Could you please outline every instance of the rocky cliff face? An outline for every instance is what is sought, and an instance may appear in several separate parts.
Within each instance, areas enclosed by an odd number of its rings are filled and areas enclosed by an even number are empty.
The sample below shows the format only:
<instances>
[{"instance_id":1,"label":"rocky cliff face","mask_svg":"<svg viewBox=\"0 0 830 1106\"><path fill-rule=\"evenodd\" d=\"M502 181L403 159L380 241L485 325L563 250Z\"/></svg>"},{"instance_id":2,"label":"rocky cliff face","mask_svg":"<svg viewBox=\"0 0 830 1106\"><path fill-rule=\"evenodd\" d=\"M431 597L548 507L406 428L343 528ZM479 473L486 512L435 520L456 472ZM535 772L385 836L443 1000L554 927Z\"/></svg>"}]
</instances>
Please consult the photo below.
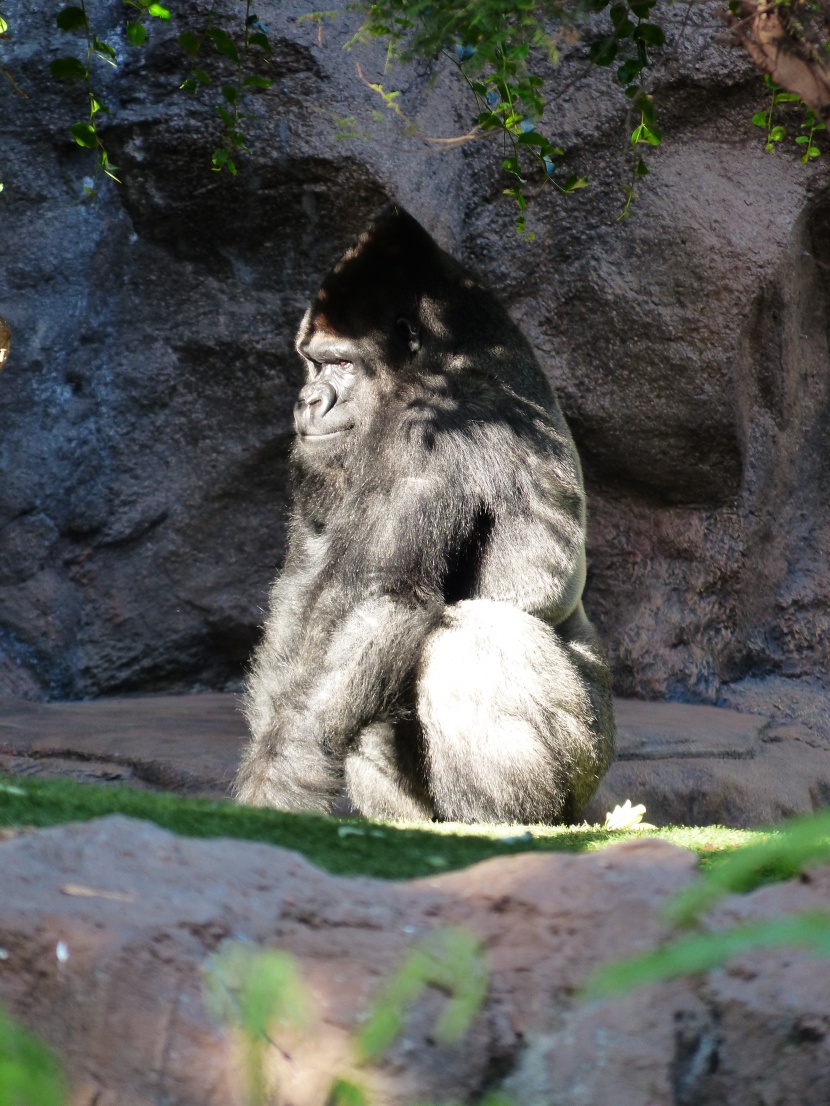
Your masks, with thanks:
<instances>
[{"instance_id":1,"label":"rocky cliff face","mask_svg":"<svg viewBox=\"0 0 830 1106\"><path fill-rule=\"evenodd\" d=\"M274 88L251 102L250 145L236 178L209 170L219 131L215 89L194 99L175 91L186 73L174 31L158 24L141 52L122 42L119 70L101 74L102 89L114 110L106 136L124 183L105 188L97 204L80 199L91 158L68 139L67 125L83 115L83 93L51 81L47 62L72 50L50 13L8 0L3 9L15 35L8 63L27 100L2 83L7 130L0 214L0 311L12 325L15 346L0 380L0 692L47 698L95 696L125 691L233 687L255 640L269 581L282 555L292 403L301 375L291 341L309 295L330 264L387 197L403 203L448 247L499 289L550 372L582 453L590 497L590 569L587 604L610 647L619 694L716 700L725 682L771 673L809 678L825 672L830 658L830 467L828 318L830 197L824 160L803 168L794 147L769 156L749 118L761 104L762 85L743 56L720 40L712 10L676 16L668 59L654 78L666 139L641 186L634 218L620 223L626 105L601 72L573 84L556 120L570 170L588 175L593 187L566 199L549 190L534 204L532 244L516 238L492 142L436 153L371 112L383 104L359 79L337 21L322 34L298 18L309 5L263 0L258 14L270 27ZM403 88L405 110L431 134L461 134L470 124L471 106L449 72L402 72L385 79ZM116 43L121 4L104 0L89 7L97 26ZM365 73L377 80L383 55L361 51ZM193 0L190 19L203 19L206 4ZM575 68L561 66L554 80L572 80ZM368 137L337 137L355 127ZM586 47L568 47L577 63Z\"/></svg>"}]
</instances>

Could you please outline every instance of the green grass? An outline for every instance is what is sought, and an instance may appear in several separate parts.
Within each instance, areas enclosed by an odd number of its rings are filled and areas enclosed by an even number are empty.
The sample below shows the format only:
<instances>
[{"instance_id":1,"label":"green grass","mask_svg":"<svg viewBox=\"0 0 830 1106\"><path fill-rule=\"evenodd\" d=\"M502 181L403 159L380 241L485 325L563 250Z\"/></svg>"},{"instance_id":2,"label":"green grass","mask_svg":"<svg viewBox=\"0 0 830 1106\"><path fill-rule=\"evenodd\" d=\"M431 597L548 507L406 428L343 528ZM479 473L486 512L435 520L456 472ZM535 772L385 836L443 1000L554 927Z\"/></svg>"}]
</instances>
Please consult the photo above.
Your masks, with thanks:
<instances>
[{"instance_id":1,"label":"green grass","mask_svg":"<svg viewBox=\"0 0 830 1106\"><path fill-rule=\"evenodd\" d=\"M568 827L429 824L411 828L357 820L247 808L230 803L120 788L99 787L68 780L44 780L0 776L0 827L45 827L95 818L114 813L144 819L183 836L206 838L226 837L268 843L295 850L320 867L334 873L393 879L413 878L461 868L487 858L536 851L585 852L642 836L644 832L610 833L597 826ZM763 839L769 833L713 827L672 827L646 833L697 852L706 867L740 845Z\"/></svg>"}]
</instances>

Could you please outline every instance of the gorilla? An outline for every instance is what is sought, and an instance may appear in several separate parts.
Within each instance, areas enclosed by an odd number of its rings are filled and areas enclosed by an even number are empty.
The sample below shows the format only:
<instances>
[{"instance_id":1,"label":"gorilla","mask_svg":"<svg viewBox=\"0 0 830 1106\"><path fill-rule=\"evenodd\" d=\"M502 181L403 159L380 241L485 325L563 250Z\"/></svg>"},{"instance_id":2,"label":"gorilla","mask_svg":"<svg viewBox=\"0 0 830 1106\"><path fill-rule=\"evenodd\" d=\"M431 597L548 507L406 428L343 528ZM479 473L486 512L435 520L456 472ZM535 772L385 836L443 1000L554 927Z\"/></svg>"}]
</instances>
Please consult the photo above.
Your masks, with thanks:
<instances>
[{"instance_id":1,"label":"gorilla","mask_svg":"<svg viewBox=\"0 0 830 1106\"><path fill-rule=\"evenodd\" d=\"M295 408L296 436L292 452L294 499L285 567L273 585L264 635L248 678L245 709L252 735L234 786L240 802L295 811L331 811L344 790L352 807L367 818L539 824L576 820L613 758L614 732L608 664L581 602L585 578L585 505L579 459L556 399L528 343L493 294L445 252L409 214L387 206L324 280L301 324L296 345L308 371Z\"/></svg>"}]
</instances>

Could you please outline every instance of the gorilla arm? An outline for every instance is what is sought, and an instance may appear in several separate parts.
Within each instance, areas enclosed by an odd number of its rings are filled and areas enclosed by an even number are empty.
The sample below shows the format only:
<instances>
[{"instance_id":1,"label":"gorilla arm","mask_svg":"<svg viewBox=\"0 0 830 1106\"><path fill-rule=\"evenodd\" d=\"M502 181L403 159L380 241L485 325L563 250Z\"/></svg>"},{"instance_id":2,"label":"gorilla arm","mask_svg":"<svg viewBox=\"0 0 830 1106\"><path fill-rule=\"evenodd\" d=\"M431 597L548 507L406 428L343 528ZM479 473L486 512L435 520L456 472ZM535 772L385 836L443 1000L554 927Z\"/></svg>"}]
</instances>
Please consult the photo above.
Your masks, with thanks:
<instances>
[{"instance_id":1,"label":"gorilla arm","mask_svg":"<svg viewBox=\"0 0 830 1106\"><path fill-rule=\"evenodd\" d=\"M429 477L403 477L380 499L375 488L344 502L326 532L327 551L316 576L282 576L275 590L279 605L272 608L255 662L248 702L248 715L253 737L237 776L236 793L241 802L284 809L328 811L342 786L344 758L360 732L372 721L398 718L412 709L414 670L426 637L440 619L444 607L440 580L446 569L446 552L465 508L447 482L440 490ZM277 625L285 614L298 633L281 634Z\"/></svg>"},{"instance_id":2,"label":"gorilla arm","mask_svg":"<svg viewBox=\"0 0 830 1106\"><path fill-rule=\"evenodd\" d=\"M475 447L468 452L467 478L480 488L484 503L493 516L493 530L481 559L478 590L481 597L506 602L557 627L578 607L585 582L585 506L581 472L575 447L557 407L548 412L524 403L514 418L510 418L510 404L503 402L497 407L508 414L505 420L477 428ZM527 430L533 416L533 431Z\"/></svg>"}]
</instances>

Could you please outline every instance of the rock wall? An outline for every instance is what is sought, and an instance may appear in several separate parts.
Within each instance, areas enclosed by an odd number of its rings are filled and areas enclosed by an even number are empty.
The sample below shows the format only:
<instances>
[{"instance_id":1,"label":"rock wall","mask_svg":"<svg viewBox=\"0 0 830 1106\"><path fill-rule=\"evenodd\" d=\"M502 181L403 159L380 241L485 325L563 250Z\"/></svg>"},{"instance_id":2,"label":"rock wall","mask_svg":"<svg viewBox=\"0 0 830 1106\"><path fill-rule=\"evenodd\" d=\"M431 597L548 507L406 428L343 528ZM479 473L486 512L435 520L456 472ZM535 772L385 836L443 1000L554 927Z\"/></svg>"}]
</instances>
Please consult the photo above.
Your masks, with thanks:
<instances>
[{"instance_id":1,"label":"rock wall","mask_svg":"<svg viewBox=\"0 0 830 1106\"><path fill-rule=\"evenodd\" d=\"M570 169L588 175L592 188L565 199L549 188L533 205L533 243L517 239L495 148L487 140L440 153L406 137L354 71L358 58L370 80L383 71L380 51L342 52L348 26L335 20L319 39L299 0L263 0L257 10L272 32L274 89L251 100L250 145L236 178L208 168L219 132L215 89L192 99L175 91L186 71L173 28L154 23L148 45L138 52L117 36L122 4L104 0L89 5L96 27L120 44L118 73L102 65L101 87L113 110L106 138L124 183L105 187L97 204L81 200L91 156L69 140L66 127L83 114L83 92L50 81L47 62L72 50L50 11L7 0L3 11L14 33L8 63L27 100L4 82L5 190L0 198L0 311L13 325L14 349L0 380L0 692L38 698L73 698L135 691L234 687L257 635L268 586L284 544L287 452L300 369L291 341L306 301L324 271L386 198L401 201L449 248L498 287L550 371L582 452L590 496L590 568L587 604L610 646L618 694L716 701L725 682L772 673L809 678L825 672L830 655L828 337L830 195L823 160L803 168L796 147L768 156L751 118L763 88L744 56L726 44L712 8L674 14L667 59L654 78L667 140L653 156L632 219L620 222L627 102L609 94L609 74L590 74L570 88L556 121ZM384 78L403 89L404 110L430 134L460 134L470 125L471 106L449 70L406 71ZM554 81L571 80L587 53L581 42L567 47ZM204 0L189 0L183 22L204 18Z\"/></svg>"}]
</instances>

